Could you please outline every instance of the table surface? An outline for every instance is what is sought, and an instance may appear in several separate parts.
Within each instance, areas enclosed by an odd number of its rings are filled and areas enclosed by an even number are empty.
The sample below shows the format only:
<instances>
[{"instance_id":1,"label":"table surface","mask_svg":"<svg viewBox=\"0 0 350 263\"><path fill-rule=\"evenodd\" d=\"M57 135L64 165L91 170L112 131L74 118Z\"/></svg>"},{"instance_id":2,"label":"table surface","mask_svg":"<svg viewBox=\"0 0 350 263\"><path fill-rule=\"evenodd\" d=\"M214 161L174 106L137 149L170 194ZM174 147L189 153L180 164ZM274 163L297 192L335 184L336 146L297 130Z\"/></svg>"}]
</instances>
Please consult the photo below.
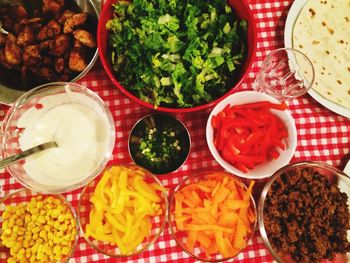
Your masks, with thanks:
<instances>
[{"instance_id":1,"label":"table surface","mask_svg":"<svg viewBox=\"0 0 350 263\"><path fill-rule=\"evenodd\" d=\"M342 169L349 156L350 140L350 119L337 115L320 105L308 95L304 95L303 97L289 101L289 108L295 120L298 133L298 142L296 151L292 161L310 160L324 162ZM88 87L99 95L110 108L115 121L116 133L116 141L112 163L116 164L130 162L127 145L127 140L130 129L137 120L152 111L146 109L132 101L120 92L112 83L98 60L94 67L79 83ZM264 57L272 50L283 46L283 31L286 17L293 0L272 0L268 1L258 0L247 0L252 8L258 29L258 43L257 56L248 76L242 85L234 91L249 90ZM178 170L170 174L158 176L165 186L171 189L190 173L218 167L218 165L211 155L207 146L205 136L205 125L211 109L187 115L183 114L176 115L189 129L192 141L191 152L185 164ZM194 260L184 253L171 237L167 226L157 242L147 251L137 256L115 260L98 253L88 245L80 233L78 245L70 261L71 262L177 262L194 262ZM234 260L238 262L271 262L273 259L263 242L258 231L245 250L237 256ZM0 175L0 197L22 187L6 172L2 171ZM66 198L77 208L81 188L71 193L64 194ZM3 119L8 107L0 105L0 120ZM257 183L263 186L264 180Z\"/></svg>"}]
</instances>

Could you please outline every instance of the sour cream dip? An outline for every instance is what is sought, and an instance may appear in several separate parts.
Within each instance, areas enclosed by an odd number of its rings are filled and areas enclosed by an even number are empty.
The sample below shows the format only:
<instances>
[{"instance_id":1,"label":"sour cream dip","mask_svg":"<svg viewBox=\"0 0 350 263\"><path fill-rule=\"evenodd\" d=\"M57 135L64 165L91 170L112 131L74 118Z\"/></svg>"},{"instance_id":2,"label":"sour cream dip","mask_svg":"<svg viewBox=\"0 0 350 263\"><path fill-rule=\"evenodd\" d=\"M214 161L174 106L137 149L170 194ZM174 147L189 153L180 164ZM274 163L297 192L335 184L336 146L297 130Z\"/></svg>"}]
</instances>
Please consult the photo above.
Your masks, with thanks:
<instances>
[{"instance_id":1,"label":"sour cream dip","mask_svg":"<svg viewBox=\"0 0 350 263\"><path fill-rule=\"evenodd\" d=\"M106 158L106 154L114 142L110 122L103 109L93 98L78 92L73 92L67 85L66 92L48 96L41 98L35 106L30 108L22 114L17 123L18 128L23 129L19 139L19 144L22 151L45 142L54 141L58 144L57 148L48 149L42 152L26 158L24 165L24 169L29 177L39 184L64 188L80 183L92 175L92 174L103 163Z\"/></svg>"}]
</instances>

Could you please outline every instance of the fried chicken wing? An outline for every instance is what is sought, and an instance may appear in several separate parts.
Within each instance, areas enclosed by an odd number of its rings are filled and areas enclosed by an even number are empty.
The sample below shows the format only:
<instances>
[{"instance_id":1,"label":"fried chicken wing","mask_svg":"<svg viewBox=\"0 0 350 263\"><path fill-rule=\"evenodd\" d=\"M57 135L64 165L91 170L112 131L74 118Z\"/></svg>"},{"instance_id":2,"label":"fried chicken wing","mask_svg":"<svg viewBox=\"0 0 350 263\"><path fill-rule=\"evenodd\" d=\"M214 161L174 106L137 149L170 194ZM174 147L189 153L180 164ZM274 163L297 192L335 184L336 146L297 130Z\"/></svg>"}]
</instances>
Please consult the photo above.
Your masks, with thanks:
<instances>
[{"instance_id":1,"label":"fried chicken wing","mask_svg":"<svg viewBox=\"0 0 350 263\"><path fill-rule=\"evenodd\" d=\"M65 10L59 18L58 21L61 25L65 25L63 24L67 21L66 20L72 17L77 14L77 13L70 10Z\"/></svg>"},{"instance_id":2,"label":"fried chicken wing","mask_svg":"<svg viewBox=\"0 0 350 263\"><path fill-rule=\"evenodd\" d=\"M0 47L5 45L7 37L7 35L5 34L0 33Z\"/></svg>"},{"instance_id":3,"label":"fried chicken wing","mask_svg":"<svg viewBox=\"0 0 350 263\"><path fill-rule=\"evenodd\" d=\"M61 27L59 23L55 20L51 20L49 23L40 30L37 36L37 38L39 41L43 41L45 40L54 38L57 35L61 33Z\"/></svg>"},{"instance_id":4,"label":"fried chicken wing","mask_svg":"<svg viewBox=\"0 0 350 263\"><path fill-rule=\"evenodd\" d=\"M43 0L42 3L43 3L42 6L43 13L46 15L51 15L58 16L61 12L63 10L64 6L65 5L64 0Z\"/></svg>"},{"instance_id":5,"label":"fried chicken wing","mask_svg":"<svg viewBox=\"0 0 350 263\"><path fill-rule=\"evenodd\" d=\"M73 32L74 38L80 42L81 44L91 48L93 48L96 46L96 42L92 34L85 30L81 29L80 29Z\"/></svg>"},{"instance_id":6,"label":"fried chicken wing","mask_svg":"<svg viewBox=\"0 0 350 263\"><path fill-rule=\"evenodd\" d=\"M16 44L16 38L13 34L9 33L5 44L5 55L7 62L13 65L18 65L21 63L22 57L22 51L20 47Z\"/></svg>"},{"instance_id":7,"label":"fried chicken wing","mask_svg":"<svg viewBox=\"0 0 350 263\"><path fill-rule=\"evenodd\" d=\"M68 50L70 46L71 40L70 36L66 34L61 34L57 36L56 36L53 43L52 47L49 51L50 54L56 56L61 56Z\"/></svg>"},{"instance_id":8,"label":"fried chicken wing","mask_svg":"<svg viewBox=\"0 0 350 263\"><path fill-rule=\"evenodd\" d=\"M27 25L22 28L22 29L19 33L16 43L21 47L27 46L32 44L35 42L35 38L34 31L30 26Z\"/></svg>"},{"instance_id":9,"label":"fried chicken wing","mask_svg":"<svg viewBox=\"0 0 350 263\"><path fill-rule=\"evenodd\" d=\"M0 48L0 64L6 68L9 69L13 68L11 67L13 66L9 63L8 62L6 58L4 48Z\"/></svg>"},{"instance_id":10,"label":"fried chicken wing","mask_svg":"<svg viewBox=\"0 0 350 263\"><path fill-rule=\"evenodd\" d=\"M83 25L86 21L88 14L86 13L80 13L75 15L74 15L70 18L69 18L65 21L64 26L63 32L66 33L72 33L76 27Z\"/></svg>"},{"instance_id":11,"label":"fried chicken wing","mask_svg":"<svg viewBox=\"0 0 350 263\"><path fill-rule=\"evenodd\" d=\"M31 46L27 46L24 50L22 60L23 58L23 64L26 65L31 66L39 64L42 59L42 57L40 53L40 45L29 45Z\"/></svg>"},{"instance_id":12,"label":"fried chicken wing","mask_svg":"<svg viewBox=\"0 0 350 263\"><path fill-rule=\"evenodd\" d=\"M79 72L83 71L87 66L86 57L83 50L81 48L79 49L75 48L71 51L69 59L69 68L74 71Z\"/></svg>"}]
</instances>

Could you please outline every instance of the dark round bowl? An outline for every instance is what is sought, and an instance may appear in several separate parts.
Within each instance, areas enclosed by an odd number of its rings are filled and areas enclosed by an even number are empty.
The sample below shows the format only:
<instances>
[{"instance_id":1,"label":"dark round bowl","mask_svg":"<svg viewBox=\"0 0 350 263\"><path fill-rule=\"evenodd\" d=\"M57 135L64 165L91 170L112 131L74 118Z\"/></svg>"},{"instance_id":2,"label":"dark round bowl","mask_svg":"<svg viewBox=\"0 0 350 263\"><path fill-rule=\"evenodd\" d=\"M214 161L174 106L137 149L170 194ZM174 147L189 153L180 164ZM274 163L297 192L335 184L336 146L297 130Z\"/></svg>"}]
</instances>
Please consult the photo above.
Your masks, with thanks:
<instances>
[{"instance_id":1,"label":"dark round bowl","mask_svg":"<svg viewBox=\"0 0 350 263\"><path fill-rule=\"evenodd\" d=\"M137 121L131 130L128 141L129 154L134 162L150 171L154 174L164 174L172 172L178 169L186 160L189 154L190 150L190 135L187 129L183 123L175 117L171 115L163 113L152 113L144 117ZM170 156L170 162L161 163L163 164L159 167L156 167L146 163L144 157L140 152L139 148L141 143L140 138L143 138L145 135L145 129L148 128L157 128L158 131L162 131L166 129L170 129L175 132L176 137L179 141L180 148L179 153L175 156Z\"/></svg>"},{"instance_id":2,"label":"dark round bowl","mask_svg":"<svg viewBox=\"0 0 350 263\"><path fill-rule=\"evenodd\" d=\"M247 20L248 26L247 41L248 47L248 51L246 59L240 73L240 77L233 87L225 94L215 100L205 104L188 108L179 108L161 107L163 106L156 107L152 104L144 101L130 93L127 89L120 84L116 77L108 55L108 44L109 32L106 28L106 24L113 16L113 10L112 5L119 0L109 0L104 6L101 13L98 27L97 38L97 42L100 58L103 66L108 75L116 87L120 89L126 96L138 103L148 108L157 110L157 111L177 113L187 113L202 110L217 104L220 101L232 93L235 88L241 85L244 79L247 77L256 55L257 41L257 30L255 21L251 10L247 1L243 0L234 1L232 0L228 0L228 4L235 10L239 18Z\"/></svg>"}]
</instances>

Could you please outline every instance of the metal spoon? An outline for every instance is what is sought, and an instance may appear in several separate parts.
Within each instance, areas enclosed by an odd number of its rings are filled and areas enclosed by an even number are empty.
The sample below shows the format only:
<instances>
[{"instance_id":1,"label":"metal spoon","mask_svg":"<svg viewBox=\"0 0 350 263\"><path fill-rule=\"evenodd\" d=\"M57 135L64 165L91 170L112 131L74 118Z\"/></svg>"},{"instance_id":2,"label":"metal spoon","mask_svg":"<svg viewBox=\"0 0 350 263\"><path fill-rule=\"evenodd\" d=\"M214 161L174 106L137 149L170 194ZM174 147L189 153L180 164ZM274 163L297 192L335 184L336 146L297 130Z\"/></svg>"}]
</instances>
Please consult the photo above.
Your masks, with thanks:
<instances>
[{"instance_id":1,"label":"metal spoon","mask_svg":"<svg viewBox=\"0 0 350 263\"><path fill-rule=\"evenodd\" d=\"M55 142L47 142L31 148L22 152L9 157L0 161L0 170L7 166L12 164L27 157L31 155L53 147L58 147L57 143Z\"/></svg>"},{"instance_id":2,"label":"metal spoon","mask_svg":"<svg viewBox=\"0 0 350 263\"><path fill-rule=\"evenodd\" d=\"M7 32L4 28L3 30L2 23L0 20L0 33L8 35L6 34L8 34L8 30Z\"/></svg>"}]
</instances>

